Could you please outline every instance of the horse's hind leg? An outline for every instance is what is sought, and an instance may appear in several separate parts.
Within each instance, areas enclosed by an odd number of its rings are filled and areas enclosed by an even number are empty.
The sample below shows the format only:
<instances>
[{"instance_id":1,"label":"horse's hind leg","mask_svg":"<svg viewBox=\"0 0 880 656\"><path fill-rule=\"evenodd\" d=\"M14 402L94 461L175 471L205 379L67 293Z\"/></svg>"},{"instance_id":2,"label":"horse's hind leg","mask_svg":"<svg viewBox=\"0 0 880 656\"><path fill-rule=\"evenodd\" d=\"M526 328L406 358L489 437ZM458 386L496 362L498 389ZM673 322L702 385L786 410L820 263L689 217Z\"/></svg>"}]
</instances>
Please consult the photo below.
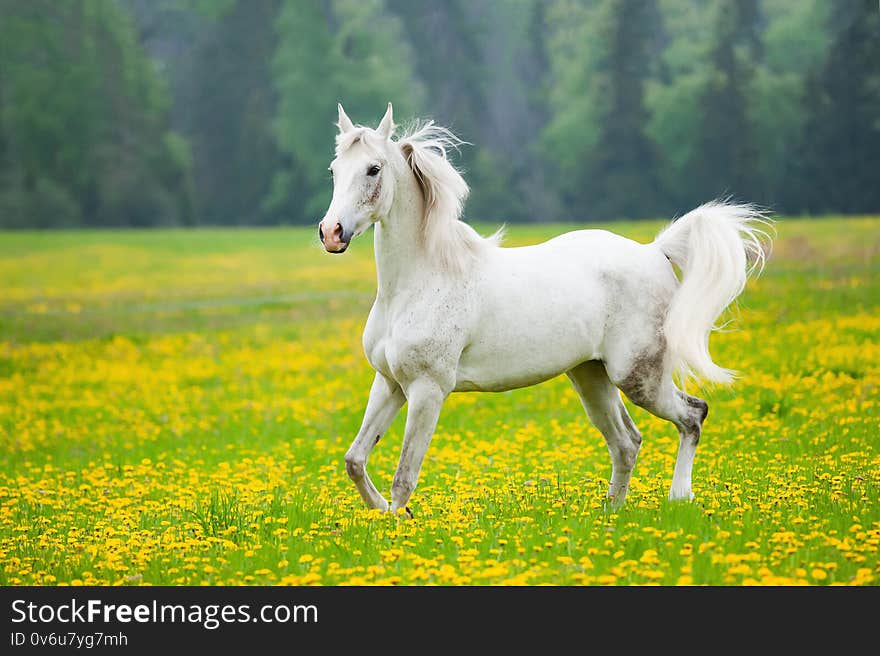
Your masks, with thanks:
<instances>
[{"instance_id":1,"label":"horse's hind leg","mask_svg":"<svg viewBox=\"0 0 880 656\"><path fill-rule=\"evenodd\" d=\"M662 369L653 371L633 369L618 385L631 401L655 415L674 423L679 431L680 441L669 497L672 500L692 500L693 496L691 487L692 469L696 448L701 436L701 427L708 413L708 404L703 400L689 395L676 387L669 372Z\"/></svg>"},{"instance_id":2,"label":"horse's hind leg","mask_svg":"<svg viewBox=\"0 0 880 656\"><path fill-rule=\"evenodd\" d=\"M677 456L669 498L673 500L693 500L693 494L691 489L692 469L696 447L700 439L702 424L708 413L708 405L706 401L689 395L670 384L679 400L683 399L687 407L685 420L678 426L680 437L679 451Z\"/></svg>"},{"instance_id":3,"label":"horse's hind leg","mask_svg":"<svg viewBox=\"0 0 880 656\"><path fill-rule=\"evenodd\" d=\"M629 484L641 443L641 436L621 400L617 387L610 381L602 363L597 361L587 361L570 370L567 374L580 398L589 418L605 438L612 461L612 474L608 495L616 506L622 504L626 496Z\"/></svg>"}]
</instances>

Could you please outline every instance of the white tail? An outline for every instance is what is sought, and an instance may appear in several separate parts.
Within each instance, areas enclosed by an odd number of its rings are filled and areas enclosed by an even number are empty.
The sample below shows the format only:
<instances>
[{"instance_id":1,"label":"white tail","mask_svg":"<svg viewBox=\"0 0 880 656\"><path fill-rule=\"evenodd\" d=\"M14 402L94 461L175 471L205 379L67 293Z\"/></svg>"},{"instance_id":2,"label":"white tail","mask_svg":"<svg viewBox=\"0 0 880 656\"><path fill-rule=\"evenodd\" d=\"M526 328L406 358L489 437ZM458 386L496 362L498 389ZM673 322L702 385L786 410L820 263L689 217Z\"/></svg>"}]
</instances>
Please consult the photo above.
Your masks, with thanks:
<instances>
[{"instance_id":1,"label":"white tail","mask_svg":"<svg viewBox=\"0 0 880 656\"><path fill-rule=\"evenodd\" d=\"M700 206L673 222L658 235L654 243L682 272L681 284L673 296L664 325L668 348L676 371L683 375L724 383L729 382L735 377L735 372L718 366L712 360L708 349L709 336L720 314L743 290L749 275L760 273L765 261L764 241L769 249L771 238L767 231L773 229L772 221L752 205L713 201Z\"/></svg>"}]
</instances>

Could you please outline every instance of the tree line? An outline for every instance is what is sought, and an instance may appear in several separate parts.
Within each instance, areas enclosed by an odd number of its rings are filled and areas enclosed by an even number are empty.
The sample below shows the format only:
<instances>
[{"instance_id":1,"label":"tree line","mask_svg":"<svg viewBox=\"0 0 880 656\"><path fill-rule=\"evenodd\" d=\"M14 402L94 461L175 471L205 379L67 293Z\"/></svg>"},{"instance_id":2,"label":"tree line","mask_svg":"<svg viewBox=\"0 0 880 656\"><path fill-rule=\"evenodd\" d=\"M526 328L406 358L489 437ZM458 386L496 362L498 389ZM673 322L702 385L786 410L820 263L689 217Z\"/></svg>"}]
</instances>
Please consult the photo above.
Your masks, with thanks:
<instances>
[{"instance_id":1,"label":"tree line","mask_svg":"<svg viewBox=\"0 0 880 656\"><path fill-rule=\"evenodd\" d=\"M326 168L332 153L336 101L341 101L355 120L372 126L393 100L396 118L427 117L449 126L466 142L457 159L473 189L466 217L493 222L614 220L678 215L701 201L728 195L792 214L879 213L880 205L880 13L876 0L449 0L441 3L406 0L0 0L0 227L311 224L319 219L331 195Z\"/></svg>"}]
</instances>

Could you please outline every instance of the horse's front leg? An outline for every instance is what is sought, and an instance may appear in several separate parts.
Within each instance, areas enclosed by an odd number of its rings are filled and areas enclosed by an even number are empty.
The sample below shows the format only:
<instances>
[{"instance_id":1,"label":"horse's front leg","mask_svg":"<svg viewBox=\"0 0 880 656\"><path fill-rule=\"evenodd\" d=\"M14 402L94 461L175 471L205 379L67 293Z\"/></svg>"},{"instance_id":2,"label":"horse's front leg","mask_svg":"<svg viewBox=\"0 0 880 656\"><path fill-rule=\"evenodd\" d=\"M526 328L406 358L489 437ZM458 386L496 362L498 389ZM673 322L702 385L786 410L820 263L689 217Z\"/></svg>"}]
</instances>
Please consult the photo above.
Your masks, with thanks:
<instances>
[{"instance_id":1,"label":"horse's front leg","mask_svg":"<svg viewBox=\"0 0 880 656\"><path fill-rule=\"evenodd\" d=\"M366 471L366 463L369 455L375 445L388 428L406 400L402 390L398 384L377 372L371 390L361 427L345 457L346 470L368 507L385 511L389 508L388 503L378 491L370 479Z\"/></svg>"},{"instance_id":2,"label":"horse's front leg","mask_svg":"<svg viewBox=\"0 0 880 656\"><path fill-rule=\"evenodd\" d=\"M407 386L406 392L408 407L404 438L398 466L392 484L392 503L391 510L396 513L399 509L404 508L416 487L423 460L436 427L442 405L447 395L435 381L428 379L420 379Z\"/></svg>"}]
</instances>

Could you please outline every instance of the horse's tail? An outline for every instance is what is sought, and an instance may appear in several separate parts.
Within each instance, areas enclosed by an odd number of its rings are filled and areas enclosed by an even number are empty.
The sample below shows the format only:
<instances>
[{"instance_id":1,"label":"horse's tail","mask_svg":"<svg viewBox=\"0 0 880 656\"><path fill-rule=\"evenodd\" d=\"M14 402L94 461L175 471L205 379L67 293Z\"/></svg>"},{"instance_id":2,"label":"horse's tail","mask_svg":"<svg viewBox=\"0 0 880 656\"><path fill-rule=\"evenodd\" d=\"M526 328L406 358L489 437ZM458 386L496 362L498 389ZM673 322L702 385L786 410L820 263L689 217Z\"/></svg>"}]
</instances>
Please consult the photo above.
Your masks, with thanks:
<instances>
[{"instance_id":1,"label":"horse's tail","mask_svg":"<svg viewBox=\"0 0 880 656\"><path fill-rule=\"evenodd\" d=\"M760 273L765 263L764 242L768 248L772 242L767 230L772 230L772 222L763 212L751 205L713 201L696 208L672 223L659 234L654 243L681 271L681 283L671 300L664 326L668 350L673 360L674 369L684 376L691 376L721 383L731 382L736 373L718 366L712 361L708 347L709 336L720 314L743 290L749 275Z\"/></svg>"}]
</instances>

